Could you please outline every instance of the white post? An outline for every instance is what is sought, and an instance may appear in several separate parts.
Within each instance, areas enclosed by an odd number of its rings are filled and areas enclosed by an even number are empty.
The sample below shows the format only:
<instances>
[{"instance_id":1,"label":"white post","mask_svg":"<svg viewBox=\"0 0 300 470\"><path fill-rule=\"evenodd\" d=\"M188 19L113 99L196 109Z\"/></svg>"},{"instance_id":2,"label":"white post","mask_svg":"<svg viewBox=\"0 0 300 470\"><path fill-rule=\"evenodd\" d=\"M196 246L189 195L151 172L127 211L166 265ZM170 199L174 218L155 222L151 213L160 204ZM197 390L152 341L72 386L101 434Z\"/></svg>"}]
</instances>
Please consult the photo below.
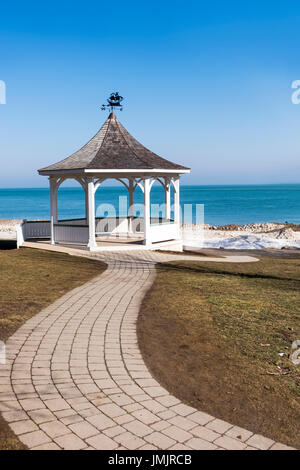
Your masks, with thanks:
<instances>
[{"instance_id":1,"label":"white post","mask_svg":"<svg viewBox=\"0 0 300 470\"><path fill-rule=\"evenodd\" d=\"M174 221L176 225L177 223L178 228L177 237L179 240L181 231L180 230L180 181L179 176L175 178L174 179Z\"/></svg>"},{"instance_id":2,"label":"white post","mask_svg":"<svg viewBox=\"0 0 300 470\"><path fill-rule=\"evenodd\" d=\"M57 179L52 177L49 178L50 186L50 216L51 236L51 244L53 245L55 244L54 225L57 221Z\"/></svg>"},{"instance_id":3,"label":"white post","mask_svg":"<svg viewBox=\"0 0 300 470\"><path fill-rule=\"evenodd\" d=\"M87 225L89 220L89 216L88 213L89 215L88 202L88 189L86 188L84 188L85 196L85 215L86 223Z\"/></svg>"},{"instance_id":4,"label":"white post","mask_svg":"<svg viewBox=\"0 0 300 470\"><path fill-rule=\"evenodd\" d=\"M150 217L150 179L151 178L148 177L144 178L144 241L144 245L149 246L151 246L151 231L150 222L151 224Z\"/></svg>"},{"instance_id":5,"label":"white post","mask_svg":"<svg viewBox=\"0 0 300 470\"><path fill-rule=\"evenodd\" d=\"M88 180L88 214L89 236L89 241L87 246L89 250L93 250L97 245L96 246L95 227L95 189L94 182L93 178L92 178Z\"/></svg>"},{"instance_id":6,"label":"white post","mask_svg":"<svg viewBox=\"0 0 300 470\"><path fill-rule=\"evenodd\" d=\"M129 213L128 228L128 232L132 234L133 232L132 225L134 214L134 183L132 179L129 179Z\"/></svg>"},{"instance_id":7,"label":"white post","mask_svg":"<svg viewBox=\"0 0 300 470\"><path fill-rule=\"evenodd\" d=\"M19 249L19 247L23 245L24 241L23 231L22 227L23 223L22 224L18 224L16 227L17 246L17 249Z\"/></svg>"},{"instance_id":8,"label":"white post","mask_svg":"<svg viewBox=\"0 0 300 470\"><path fill-rule=\"evenodd\" d=\"M54 210L53 219L54 223L58 223L58 211L57 196L58 190L57 181L55 182L54 193Z\"/></svg>"},{"instance_id":9,"label":"white post","mask_svg":"<svg viewBox=\"0 0 300 470\"><path fill-rule=\"evenodd\" d=\"M165 216L167 220L170 220L171 216L171 206L170 187L170 182L169 178L165 178Z\"/></svg>"}]
</instances>

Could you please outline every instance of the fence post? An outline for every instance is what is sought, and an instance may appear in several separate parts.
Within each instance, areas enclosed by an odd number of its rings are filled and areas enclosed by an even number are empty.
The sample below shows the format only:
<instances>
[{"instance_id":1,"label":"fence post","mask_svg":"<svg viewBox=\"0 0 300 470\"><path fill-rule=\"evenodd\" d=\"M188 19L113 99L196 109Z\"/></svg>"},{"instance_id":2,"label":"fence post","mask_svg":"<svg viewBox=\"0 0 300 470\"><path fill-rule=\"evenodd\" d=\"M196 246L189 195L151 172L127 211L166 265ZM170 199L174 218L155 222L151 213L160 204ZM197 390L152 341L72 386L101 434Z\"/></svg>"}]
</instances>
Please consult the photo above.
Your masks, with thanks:
<instances>
[{"instance_id":1,"label":"fence post","mask_svg":"<svg viewBox=\"0 0 300 470\"><path fill-rule=\"evenodd\" d=\"M24 242L23 229L22 230L23 223L16 226L16 233L17 245L17 249L19 249L19 247L23 245Z\"/></svg>"}]
</instances>

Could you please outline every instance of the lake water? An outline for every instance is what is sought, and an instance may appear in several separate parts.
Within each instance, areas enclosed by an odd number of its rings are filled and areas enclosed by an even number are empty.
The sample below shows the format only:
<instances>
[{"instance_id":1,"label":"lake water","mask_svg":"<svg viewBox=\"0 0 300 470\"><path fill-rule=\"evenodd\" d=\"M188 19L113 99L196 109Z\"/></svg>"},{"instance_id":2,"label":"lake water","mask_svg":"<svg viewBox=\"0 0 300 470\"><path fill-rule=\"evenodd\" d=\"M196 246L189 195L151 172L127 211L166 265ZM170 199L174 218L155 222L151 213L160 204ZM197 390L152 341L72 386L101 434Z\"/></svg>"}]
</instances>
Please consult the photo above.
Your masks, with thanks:
<instances>
[{"instance_id":1,"label":"lake water","mask_svg":"<svg viewBox=\"0 0 300 470\"><path fill-rule=\"evenodd\" d=\"M281 222L300 223L300 184L292 185L260 185L204 186L181 186L180 195L181 207L193 208L193 220L195 220L196 204L204 204L205 216L205 222L214 225L222 225L231 223L242 224L257 222L267 222L274 221ZM0 218L32 219L49 218L49 190L45 188L12 188L10 189L0 189ZM85 204L83 190L79 187L61 187L58 194L58 207L60 219L84 217ZM98 190L96 194L96 201L97 215L111 215L112 208L110 204L118 211L119 199L121 195L121 205L126 204L127 191L125 187L118 187L106 186ZM161 204L164 200L162 187L154 185L151 191L151 204ZM142 212L142 206L137 206L143 202L143 194L138 187L135 193L136 212ZM155 217L158 209L154 207L151 214Z\"/></svg>"}]
</instances>

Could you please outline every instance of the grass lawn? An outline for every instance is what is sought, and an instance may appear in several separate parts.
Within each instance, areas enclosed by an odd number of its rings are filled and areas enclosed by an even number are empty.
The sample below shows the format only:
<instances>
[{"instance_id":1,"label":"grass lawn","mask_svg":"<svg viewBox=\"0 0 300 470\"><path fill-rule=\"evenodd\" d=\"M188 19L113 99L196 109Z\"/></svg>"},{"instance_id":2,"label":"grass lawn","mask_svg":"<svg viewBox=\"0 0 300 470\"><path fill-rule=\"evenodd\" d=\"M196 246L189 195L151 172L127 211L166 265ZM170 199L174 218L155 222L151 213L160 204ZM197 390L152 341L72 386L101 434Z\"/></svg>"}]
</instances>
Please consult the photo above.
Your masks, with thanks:
<instances>
[{"instance_id":1,"label":"grass lawn","mask_svg":"<svg viewBox=\"0 0 300 470\"><path fill-rule=\"evenodd\" d=\"M70 290L84 283L104 271L105 265L99 261L71 256L64 254L25 248L19 250L3 248L9 248L10 243L0 242L0 340L5 341L28 319ZM25 447L15 436L0 414L0 450L9 449L24 449Z\"/></svg>"},{"instance_id":2,"label":"grass lawn","mask_svg":"<svg viewBox=\"0 0 300 470\"><path fill-rule=\"evenodd\" d=\"M300 254L290 254L285 257L275 258L264 255L259 262L243 264L180 261L158 265L155 283L143 301L138 322L138 332L139 344L146 363L158 381L172 393L186 403L230 422L284 443L300 448L300 366L294 366L289 359L292 341L300 338ZM285 356L278 356L283 352Z\"/></svg>"}]
</instances>

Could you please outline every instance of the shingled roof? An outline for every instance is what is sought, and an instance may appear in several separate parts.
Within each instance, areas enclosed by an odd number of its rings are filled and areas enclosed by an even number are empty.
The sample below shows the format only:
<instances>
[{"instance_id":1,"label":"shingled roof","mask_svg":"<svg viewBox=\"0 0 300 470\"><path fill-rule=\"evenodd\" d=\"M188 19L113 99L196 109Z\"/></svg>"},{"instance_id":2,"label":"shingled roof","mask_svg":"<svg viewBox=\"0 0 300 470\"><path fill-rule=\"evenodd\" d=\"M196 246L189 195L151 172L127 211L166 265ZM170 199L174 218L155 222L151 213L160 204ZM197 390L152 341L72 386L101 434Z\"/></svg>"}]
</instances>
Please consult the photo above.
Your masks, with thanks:
<instances>
[{"instance_id":1,"label":"shingled roof","mask_svg":"<svg viewBox=\"0 0 300 470\"><path fill-rule=\"evenodd\" d=\"M130 135L126 129L121 124L114 113L111 113L108 118L95 136L86 144L80 149L68 157L59 162L39 170L39 173L46 174L53 171L84 170L149 170L157 169L162 170L178 170L178 173L187 171L189 168L173 163L157 155L146 148Z\"/></svg>"}]
</instances>

